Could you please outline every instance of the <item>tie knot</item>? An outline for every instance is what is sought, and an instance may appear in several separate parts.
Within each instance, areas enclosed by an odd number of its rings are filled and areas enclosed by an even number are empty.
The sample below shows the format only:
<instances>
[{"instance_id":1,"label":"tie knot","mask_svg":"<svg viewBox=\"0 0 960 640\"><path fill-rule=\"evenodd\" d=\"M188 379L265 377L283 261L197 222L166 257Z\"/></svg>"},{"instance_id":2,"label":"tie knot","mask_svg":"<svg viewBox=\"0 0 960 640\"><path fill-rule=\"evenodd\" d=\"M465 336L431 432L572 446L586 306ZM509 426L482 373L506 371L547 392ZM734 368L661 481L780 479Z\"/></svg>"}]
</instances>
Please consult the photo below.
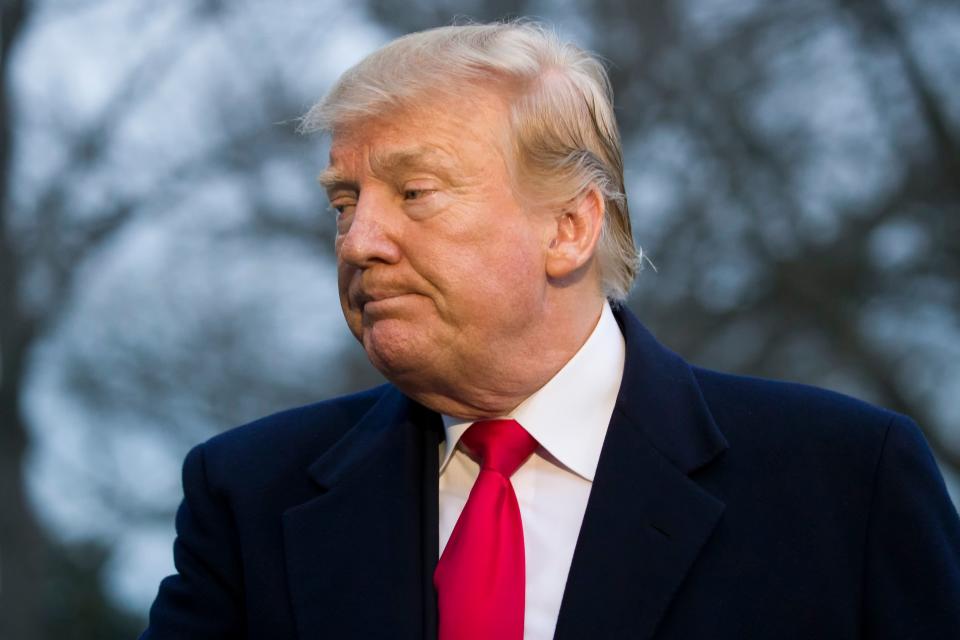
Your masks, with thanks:
<instances>
[{"instance_id":1,"label":"tie knot","mask_svg":"<svg viewBox=\"0 0 960 640\"><path fill-rule=\"evenodd\" d=\"M462 440L469 449L480 457L481 468L494 471L509 478L517 469L535 450L538 443L519 423L511 419L498 419L474 422L462 436Z\"/></svg>"}]
</instances>

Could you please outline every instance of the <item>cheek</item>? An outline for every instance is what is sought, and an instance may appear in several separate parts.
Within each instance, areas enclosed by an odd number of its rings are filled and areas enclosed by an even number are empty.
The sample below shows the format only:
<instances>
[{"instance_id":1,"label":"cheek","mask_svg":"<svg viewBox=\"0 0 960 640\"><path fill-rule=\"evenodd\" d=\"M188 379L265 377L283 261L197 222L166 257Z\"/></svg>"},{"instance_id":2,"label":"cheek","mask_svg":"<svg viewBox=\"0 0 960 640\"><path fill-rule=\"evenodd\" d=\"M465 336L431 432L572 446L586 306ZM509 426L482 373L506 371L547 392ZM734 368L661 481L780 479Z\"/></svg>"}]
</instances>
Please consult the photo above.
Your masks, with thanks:
<instances>
[{"instance_id":1,"label":"cheek","mask_svg":"<svg viewBox=\"0 0 960 640\"><path fill-rule=\"evenodd\" d=\"M349 285L356 270L345 266L341 262L338 266L338 283L339 299L342 311L348 327L355 336L359 339L362 331L362 318L359 310L351 308L349 300Z\"/></svg>"},{"instance_id":2,"label":"cheek","mask_svg":"<svg viewBox=\"0 0 960 640\"><path fill-rule=\"evenodd\" d=\"M337 278L338 287L341 297L345 297L351 286L360 274L361 270L355 266L349 264L340 258L338 250L336 256Z\"/></svg>"},{"instance_id":3,"label":"cheek","mask_svg":"<svg viewBox=\"0 0 960 640\"><path fill-rule=\"evenodd\" d=\"M543 275L544 254L540 235L526 214L515 215L514 224L504 225L488 232L486 245L491 265L504 283L527 285L537 282Z\"/></svg>"},{"instance_id":4,"label":"cheek","mask_svg":"<svg viewBox=\"0 0 960 640\"><path fill-rule=\"evenodd\" d=\"M351 277L352 270L345 266L342 262L338 262L337 269L338 288L342 298L345 295L348 289Z\"/></svg>"},{"instance_id":5,"label":"cheek","mask_svg":"<svg viewBox=\"0 0 960 640\"><path fill-rule=\"evenodd\" d=\"M532 235L528 227L516 224L513 228L501 228L489 233L486 240L480 242L475 250L461 253L460 289L466 292L475 309L497 309L500 317L509 317L518 313L524 313L537 304L545 282L544 259L540 244Z\"/></svg>"},{"instance_id":6,"label":"cheek","mask_svg":"<svg viewBox=\"0 0 960 640\"><path fill-rule=\"evenodd\" d=\"M431 285L439 314L443 320L462 329L471 325L489 325L491 315L513 319L517 313L526 313L540 301L546 280L542 225L503 193L485 192L475 200L461 202L430 222L413 228L403 238L406 257L415 272Z\"/></svg>"}]
</instances>

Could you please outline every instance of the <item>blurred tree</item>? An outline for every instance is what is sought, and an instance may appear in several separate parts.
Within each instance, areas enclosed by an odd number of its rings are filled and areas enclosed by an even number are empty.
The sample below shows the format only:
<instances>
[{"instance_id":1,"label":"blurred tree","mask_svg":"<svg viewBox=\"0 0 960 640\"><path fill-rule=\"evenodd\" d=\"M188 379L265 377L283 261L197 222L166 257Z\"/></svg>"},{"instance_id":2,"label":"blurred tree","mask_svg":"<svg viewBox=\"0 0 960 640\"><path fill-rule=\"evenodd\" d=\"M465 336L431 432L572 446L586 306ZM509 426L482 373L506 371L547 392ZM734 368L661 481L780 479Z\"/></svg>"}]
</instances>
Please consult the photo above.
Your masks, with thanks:
<instances>
[{"instance_id":1,"label":"blurred tree","mask_svg":"<svg viewBox=\"0 0 960 640\"><path fill-rule=\"evenodd\" d=\"M128 639L136 637L143 630L143 622L140 617L121 611L105 596L101 580L102 568L109 555L109 550L100 546L87 543L57 550L52 554L53 560L45 575L45 582L43 586L43 601L57 603L57 607L45 607L45 617L40 621L43 637L64 640L81 640L123 638Z\"/></svg>"},{"instance_id":2,"label":"blurred tree","mask_svg":"<svg viewBox=\"0 0 960 640\"><path fill-rule=\"evenodd\" d=\"M305 329L278 326L278 311L313 313L319 303L340 312L300 283L300 290L279 286L297 267L306 280L329 262L330 228L319 214L322 194L310 184L321 163L316 144L295 134L291 122L313 99L332 61L316 64L319 43L313 28L335 4L289 6L305 20L272 9L198 0L175 3L56 3L4 2L2 17L2 93L0 97L0 352L0 638L81 637L112 637L133 625L107 606L99 593L86 592L104 565L104 554L73 551L77 531L44 531L31 507L24 469L39 428L24 401L40 370L55 369L75 403L51 419L71 423L53 436L65 454L46 470L62 478L51 492L88 520L99 521L104 542L118 541L129 528L159 521L170 530L178 474L163 468L169 490L158 495L138 483L158 460L131 455L128 439L138 433L179 460L187 447L215 431L350 385L351 374L374 380L367 368L356 368L359 353L334 372L321 358L306 366L321 340L300 339L300 350L264 342ZM303 309L277 307L270 290L296 296ZM151 236L167 238L166 253L150 264ZM312 63L310 68L290 69L286 46L299 46L297 61ZM78 501L77 485L98 494L98 500ZM154 281L130 281L139 263L156 269L137 273ZM287 34L271 28L272 17L286 22ZM284 320L310 326L309 316ZM34 413L55 404L49 395ZM21 40L43 52L22 51ZM96 39L80 33L94 24ZM97 288L106 277L112 292Z\"/></svg>"},{"instance_id":3,"label":"blurred tree","mask_svg":"<svg viewBox=\"0 0 960 640\"><path fill-rule=\"evenodd\" d=\"M20 311L17 295L20 273L12 238L7 223L13 129L10 105L10 83L9 76L11 52L24 28L27 17L27 2L21 1L4 1L0 15L0 493L0 591L0 638L39 638L41 576L45 558L44 538L27 503L23 486L23 464L28 438L21 405L23 376L28 348L37 331L36 320Z\"/></svg>"},{"instance_id":4,"label":"blurred tree","mask_svg":"<svg viewBox=\"0 0 960 640\"><path fill-rule=\"evenodd\" d=\"M167 532L179 492L174 469L185 448L209 434L273 410L376 382L359 349L340 352L345 336L324 322L338 315L329 268L330 226L318 213L322 195L309 185L323 161L317 141L302 141L283 123L303 112L340 67L382 41L336 2L240 3L182 0L178 2L19 2L2 4L0 117L0 638L62 637L64 621L87 619L104 638L125 626L99 605L63 593L102 571L105 558L93 552L85 565L49 542L28 503L23 471L31 444L43 438L54 455L39 484L59 478L48 491L103 527L102 541L113 544L127 531L160 523ZM861 395L919 418L944 467L960 471L960 403L960 208L958 158L960 12L947 0L735 2L731 0L597 0L577 3L367 0L368 15L392 35L447 23L462 15L485 20L539 14L609 59L624 139L636 234L655 259L659 273L643 275L631 303L657 334L688 358L717 368L811 382ZM112 21L84 18L103 7L120 15ZM58 393L66 408L40 415ZM24 398L44 392L30 414ZM96 48L101 56L85 63L81 54ZM52 391L43 385L51 371L58 380ZM24 55L31 40L43 55ZM70 428L46 432L59 421Z\"/></svg>"},{"instance_id":5,"label":"blurred tree","mask_svg":"<svg viewBox=\"0 0 960 640\"><path fill-rule=\"evenodd\" d=\"M623 138L635 233L656 264L658 273L642 275L630 304L664 341L696 362L741 373L798 380L852 393L917 418L944 468L960 473L960 264L960 37L960 6L944 0L810 0L769 3L704 0L597 0L579 3L505 2L438 2L413 5L389 0L368 0L374 19L400 33L448 23L465 14L484 20L520 15L542 15L608 60Z\"/></svg>"}]
</instances>

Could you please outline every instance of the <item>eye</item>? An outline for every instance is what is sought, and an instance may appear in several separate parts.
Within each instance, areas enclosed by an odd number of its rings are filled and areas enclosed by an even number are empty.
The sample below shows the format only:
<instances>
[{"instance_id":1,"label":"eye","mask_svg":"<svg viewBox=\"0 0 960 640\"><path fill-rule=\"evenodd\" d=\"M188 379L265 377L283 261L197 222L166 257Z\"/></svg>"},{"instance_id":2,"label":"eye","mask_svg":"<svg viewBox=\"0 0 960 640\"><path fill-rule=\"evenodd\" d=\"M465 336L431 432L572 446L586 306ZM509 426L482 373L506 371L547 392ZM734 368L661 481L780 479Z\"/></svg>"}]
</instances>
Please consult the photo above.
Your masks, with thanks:
<instances>
[{"instance_id":1,"label":"eye","mask_svg":"<svg viewBox=\"0 0 960 640\"><path fill-rule=\"evenodd\" d=\"M328 190L327 195L330 211L335 213L337 218L349 213L356 205L359 198L359 189L345 188L339 188Z\"/></svg>"},{"instance_id":2,"label":"eye","mask_svg":"<svg viewBox=\"0 0 960 640\"><path fill-rule=\"evenodd\" d=\"M336 204L330 206L330 211L337 220L340 221L351 216L356 205L350 204Z\"/></svg>"},{"instance_id":3,"label":"eye","mask_svg":"<svg viewBox=\"0 0 960 640\"><path fill-rule=\"evenodd\" d=\"M408 188L401 190L403 201L412 205L415 204L418 206L427 204L433 201L433 196L437 193L437 189L428 187L420 188Z\"/></svg>"},{"instance_id":4,"label":"eye","mask_svg":"<svg viewBox=\"0 0 960 640\"><path fill-rule=\"evenodd\" d=\"M329 210L335 213L335 217L339 218L345 215L349 215L356 206L356 198L352 197L336 197L331 200Z\"/></svg>"}]
</instances>

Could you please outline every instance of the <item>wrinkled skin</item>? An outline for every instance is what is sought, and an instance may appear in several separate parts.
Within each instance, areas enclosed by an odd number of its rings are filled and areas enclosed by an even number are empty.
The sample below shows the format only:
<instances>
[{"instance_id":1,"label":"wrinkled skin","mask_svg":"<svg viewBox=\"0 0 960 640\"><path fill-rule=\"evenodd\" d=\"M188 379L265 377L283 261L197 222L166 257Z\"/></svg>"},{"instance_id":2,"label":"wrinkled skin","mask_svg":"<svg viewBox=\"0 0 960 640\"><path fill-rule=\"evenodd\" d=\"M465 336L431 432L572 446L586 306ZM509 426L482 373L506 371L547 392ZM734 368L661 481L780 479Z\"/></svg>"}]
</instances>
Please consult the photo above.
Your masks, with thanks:
<instances>
[{"instance_id":1,"label":"wrinkled skin","mask_svg":"<svg viewBox=\"0 0 960 640\"><path fill-rule=\"evenodd\" d=\"M341 304L348 326L362 344L374 366L409 395L440 412L471 419L505 414L549 379L581 345L598 319L602 301L595 264L588 254L574 265L577 278L556 278L556 253L564 246L564 216L523 203L514 192L504 149L507 129L507 107L495 94L485 93L471 99L469 114L439 99L426 108L391 113L334 130L329 168L320 176L337 216L336 250Z\"/></svg>"}]
</instances>

